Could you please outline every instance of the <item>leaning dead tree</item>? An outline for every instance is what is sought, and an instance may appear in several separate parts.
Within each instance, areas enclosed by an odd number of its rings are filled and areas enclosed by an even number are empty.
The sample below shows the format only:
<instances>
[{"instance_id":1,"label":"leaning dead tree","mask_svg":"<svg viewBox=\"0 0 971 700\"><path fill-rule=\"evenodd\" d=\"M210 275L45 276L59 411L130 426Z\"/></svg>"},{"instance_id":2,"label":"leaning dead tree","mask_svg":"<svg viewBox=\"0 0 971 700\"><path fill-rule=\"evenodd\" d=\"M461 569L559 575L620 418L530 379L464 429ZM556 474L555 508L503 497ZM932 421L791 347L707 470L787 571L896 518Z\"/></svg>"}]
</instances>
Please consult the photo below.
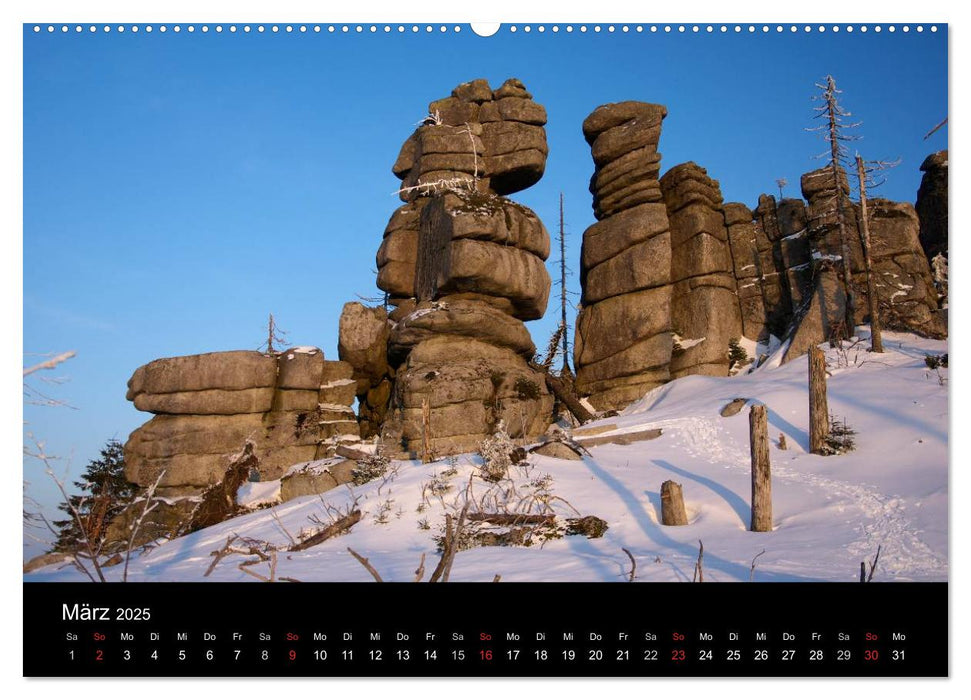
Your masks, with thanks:
<instances>
[{"instance_id":1,"label":"leaning dead tree","mask_svg":"<svg viewBox=\"0 0 971 700\"><path fill-rule=\"evenodd\" d=\"M842 277L846 291L845 322L846 333L851 336L855 323L855 310L856 302L852 286L850 263L851 259L844 208L847 195L841 174L845 172L845 166L848 155L844 142L858 140L858 137L846 135L845 130L859 126L859 123L847 123L846 118L852 115L840 105L838 96L843 92L837 89L835 80L831 75L827 75L825 84L816 83L816 87L822 90L821 94L813 96L813 100L823 101L821 105L813 109L817 112L814 118L825 118L826 122L822 125L808 130L821 132L829 147L827 151L819 156L827 159L827 167L831 172L834 195L834 210L839 237Z\"/></svg>"},{"instance_id":2,"label":"leaning dead tree","mask_svg":"<svg viewBox=\"0 0 971 700\"><path fill-rule=\"evenodd\" d=\"M896 166L901 161L865 161L858 153L855 157L856 164L857 184L860 201L859 228L864 260L871 331L871 352L883 353L879 301L876 290L876 284L872 270L872 249L869 226L871 216L868 201L868 191L880 186L885 180L876 178L875 174Z\"/></svg>"}]
</instances>

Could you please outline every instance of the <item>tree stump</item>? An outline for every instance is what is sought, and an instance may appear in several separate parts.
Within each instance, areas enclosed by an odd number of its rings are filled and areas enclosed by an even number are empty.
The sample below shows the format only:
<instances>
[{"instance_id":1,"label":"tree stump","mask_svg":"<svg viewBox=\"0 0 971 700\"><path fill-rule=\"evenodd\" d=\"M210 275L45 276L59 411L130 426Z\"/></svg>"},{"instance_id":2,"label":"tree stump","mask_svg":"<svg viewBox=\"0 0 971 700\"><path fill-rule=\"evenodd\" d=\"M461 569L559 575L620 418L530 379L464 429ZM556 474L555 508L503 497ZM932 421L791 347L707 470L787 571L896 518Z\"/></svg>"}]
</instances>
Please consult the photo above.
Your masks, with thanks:
<instances>
[{"instance_id":1,"label":"tree stump","mask_svg":"<svg viewBox=\"0 0 971 700\"><path fill-rule=\"evenodd\" d=\"M772 530L772 512L771 479L767 422L767 411L765 405L756 405L751 408L749 416L750 430L751 476L752 489L751 502L751 521L750 530L754 532L766 532Z\"/></svg>"},{"instance_id":2,"label":"tree stump","mask_svg":"<svg viewBox=\"0 0 971 700\"><path fill-rule=\"evenodd\" d=\"M808 361L809 385L809 425L810 451L815 454L827 454L826 443L830 427L828 405L826 390L826 377L825 354L820 348L814 346L809 349Z\"/></svg>"},{"instance_id":3,"label":"tree stump","mask_svg":"<svg viewBox=\"0 0 971 700\"><path fill-rule=\"evenodd\" d=\"M681 485L670 480L663 482L660 490L661 504L661 517L663 525L676 526L680 526L688 524Z\"/></svg>"}]
</instances>

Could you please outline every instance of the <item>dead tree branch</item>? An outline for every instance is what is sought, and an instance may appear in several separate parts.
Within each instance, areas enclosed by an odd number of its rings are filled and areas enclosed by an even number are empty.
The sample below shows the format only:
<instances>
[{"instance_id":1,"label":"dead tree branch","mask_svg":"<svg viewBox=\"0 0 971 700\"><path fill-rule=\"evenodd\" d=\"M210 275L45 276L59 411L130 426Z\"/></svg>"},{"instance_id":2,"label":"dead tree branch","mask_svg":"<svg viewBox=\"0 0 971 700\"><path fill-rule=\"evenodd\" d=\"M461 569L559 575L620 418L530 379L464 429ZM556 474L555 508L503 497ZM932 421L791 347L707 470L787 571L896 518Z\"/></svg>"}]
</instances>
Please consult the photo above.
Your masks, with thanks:
<instances>
[{"instance_id":1,"label":"dead tree branch","mask_svg":"<svg viewBox=\"0 0 971 700\"><path fill-rule=\"evenodd\" d=\"M347 546L347 551L368 571L377 582L383 583L383 580L374 567L370 564L368 559L363 557L351 548Z\"/></svg>"},{"instance_id":2,"label":"dead tree branch","mask_svg":"<svg viewBox=\"0 0 971 700\"><path fill-rule=\"evenodd\" d=\"M290 547L288 551L294 552L298 551L302 551L319 544L337 535L342 534L348 530L361 519L362 515L360 510L355 510L348 515L339 519L325 529Z\"/></svg>"},{"instance_id":3,"label":"dead tree branch","mask_svg":"<svg viewBox=\"0 0 971 700\"><path fill-rule=\"evenodd\" d=\"M636 574L636 561L634 557L630 551L626 548L622 548L622 549L628 557L632 563L632 567L629 576L629 582L633 582L635 578Z\"/></svg>"}]
</instances>

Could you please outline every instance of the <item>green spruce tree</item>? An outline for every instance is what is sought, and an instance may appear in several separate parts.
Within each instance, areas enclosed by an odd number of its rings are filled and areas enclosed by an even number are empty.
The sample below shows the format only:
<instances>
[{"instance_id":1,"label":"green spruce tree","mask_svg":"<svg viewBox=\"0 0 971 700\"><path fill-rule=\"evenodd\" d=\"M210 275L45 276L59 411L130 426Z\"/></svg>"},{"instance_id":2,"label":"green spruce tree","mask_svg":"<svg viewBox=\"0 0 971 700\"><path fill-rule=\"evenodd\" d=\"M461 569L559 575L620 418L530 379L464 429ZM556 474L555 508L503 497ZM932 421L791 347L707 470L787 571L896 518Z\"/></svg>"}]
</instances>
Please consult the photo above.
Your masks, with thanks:
<instances>
[{"instance_id":1,"label":"green spruce tree","mask_svg":"<svg viewBox=\"0 0 971 700\"><path fill-rule=\"evenodd\" d=\"M70 496L70 504L63 502L57 508L67 514L67 519L53 522L59 534L52 550L62 552L87 551L82 541L85 536L91 539L91 551L99 551L103 543L107 525L120 511L130 504L138 487L125 479L123 445L118 440L110 439L101 451L100 458L89 462L80 480L73 483L80 493ZM75 517L75 510L79 517Z\"/></svg>"}]
</instances>

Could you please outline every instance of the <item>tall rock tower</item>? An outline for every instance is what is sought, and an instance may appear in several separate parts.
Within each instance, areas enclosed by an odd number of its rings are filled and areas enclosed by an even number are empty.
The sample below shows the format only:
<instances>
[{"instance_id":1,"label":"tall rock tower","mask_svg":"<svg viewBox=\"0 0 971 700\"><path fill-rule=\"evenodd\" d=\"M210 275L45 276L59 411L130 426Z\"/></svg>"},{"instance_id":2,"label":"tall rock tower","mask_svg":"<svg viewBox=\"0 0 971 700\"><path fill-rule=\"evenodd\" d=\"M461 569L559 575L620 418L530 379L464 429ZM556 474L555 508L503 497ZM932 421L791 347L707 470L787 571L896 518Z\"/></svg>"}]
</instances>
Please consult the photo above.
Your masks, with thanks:
<instances>
[{"instance_id":1,"label":"tall rock tower","mask_svg":"<svg viewBox=\"0 0 971 700\"><path fill-rule=\"evenodd\" d=\"M388 375L394 379L384 433L406 453L443 455L471 450L502 423L512 437L534 436L547 429L553 408L543 376L528 367L536 349L523 322L540 318L545 313L551 282L544 263L550 252L550 236L534 212L505 197L537 182L544 172L547 153L544 110L518 80L510 79L494 91L484 79L458 85L449 97L429 104L429 115L406 141L392 170L403 181L400 197L405 203L391 217L377 255L378 287L387 293L390 307L387 345Z\"/></svg>"},{"instance_id":2,"label":"tall rock tower","mask_svg":"<svg viewBox=\"0 0 971 700\"><path fill-rule=\"evenodd\" d=\"M577 391L599 409L622 408L652 388L668 381L672 349L671 320L671 239L669 223L658 180L661 156L657 151L662 119L668 114L665 106L631 101L600 106L583 122L583 133L592 150L595 169L590 185L597 222L584 232L581 259L582 308L577 319L574 352Z\"/></svg>"}]
</instances>

